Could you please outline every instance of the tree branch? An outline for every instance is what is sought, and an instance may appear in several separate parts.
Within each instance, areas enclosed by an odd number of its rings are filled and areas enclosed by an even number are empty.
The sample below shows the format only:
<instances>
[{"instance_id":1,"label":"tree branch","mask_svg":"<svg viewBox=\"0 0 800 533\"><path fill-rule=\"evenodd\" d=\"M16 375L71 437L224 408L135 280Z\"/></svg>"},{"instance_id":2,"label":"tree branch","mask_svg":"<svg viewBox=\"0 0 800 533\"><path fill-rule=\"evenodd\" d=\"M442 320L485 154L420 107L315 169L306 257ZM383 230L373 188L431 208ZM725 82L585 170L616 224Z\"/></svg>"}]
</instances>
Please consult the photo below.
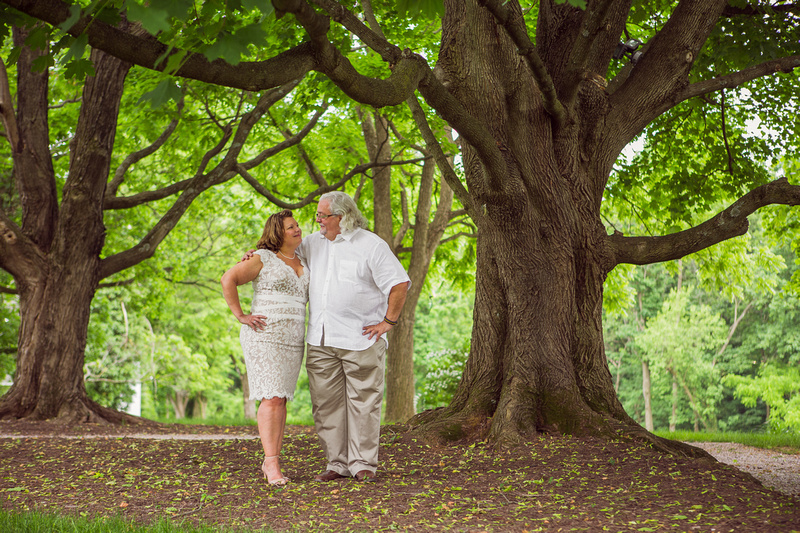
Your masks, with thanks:
<instances>
[{"instance_id":1,"label":"tree branch","mask_svg":"<svg viewBox=\"0 0 800 533\"><path fill-rule=\"evenodd\" d=\"M294 203L288 202L279 198L265 187L241 165L237 165L236 172L260 194L265 197L272 203L285 209L298 209L312 203L317 196L338 189L347 183L354 176L372 168L390 165L400 165L416 163L425 159L423 157L411 160L395 161L388 163L378 163L372 162L359 165L355 167L336 182L325 186L320 187L308 194L299 201Z\"/></svg>"},{"instance_id":2,"label":"tree branch","mask_svg":"<svg viewBox=\"0 0 800 533\"><path fill-rule=\"evenodd\" d=\"M10 273L14 277L18 291L24 285L36 283L40 274L46 267L46 258L35 242L28 238L18 226L0 208L0 268Z\"/></svg>"},{"instance_id":3,"label":"tree branch","mask_svg":"<svg viewBox=\"0 0 800 533\"><path fill-rule=\"evenodd\" d=\"M800 13L800 4L796 4L779 5L769 5L769 7L752 5L748 5L744 7L739 7L730 5L726 6L722 13L722 15L727 17L763 15L772 15L776 13Z\"/></svg>"},{"instance_id":4,"label":"tree branch","mask_svg":"<svg viewBox=\"0 0 800 533\"><path fill-rule=\"evenodd\" d=\"M415 89L425 74L428 67L427 62L420 56L407 49L397 53L397 47L391 50L380 52L383 57L391 57L390 65L393 73L386 79L377 79L359 74L348 59L328 40L327 35L330 28L330 18L317 12L305 0L272 0L277 11L293 14L298 22L306 31L315 50L316 70L323 73L347 95L356 101L376 107L396 105L404 101ZM343 7L330 2L328 8L334 11L338 21L349 26L355 18ZM360 27L355 30L363 36L367 43L387 42L359 22ZM318 0L323 4L326 0Z\"/></svg>"},{"instance_id":5,"label":"tree branch","mask_svg":"<svg viewBox=\"0 0 800 533\"><path fill-rule=\"evenodd\" d=\"M699 82L690 85L678 95L677 99L673 104L655 112L659 114L667 109L690 98L730 88L734 88L758 78L774 74L778 72L789 73L795 68L800 67L800 54L764 62L730 74Z\"/></svg>"},{"instance_id":6,"label":"tree branch","mask_svg":"<svg viewBox=\"0 0 800 533\"><path fill-rule=\"evenodd\" d=\"M408 196L405 188L401 183L400 187L401 197L402 222L394 236L392 244L392 250L400 248L407 232L411 226L408 205Z\"/></svg>"},{"instance_id":7,"label":"tree branch","mask_svg":"<svg viewBox=\"0 0 800 533\"><path fill-rule=\"evenodd\" d=\"M661 30L648 42L643 56L630 71L630 75L617 89L611 89L609 102L611 110L606 121L606 127L616 129L614 137L621 145L614 148L620 150L656 117L679 103L681 93L686 87L689 74L696 61L702 47L715 26L726 0L707 0L700 2L681 0ZM610 85L615 86L619 80L614 80Z\"/></svg>"},{"instance_id":8,"label":"tree branch","mask_svg":"<svg viewBox=\"0 0 800 533\"><path fill-rule=\"evenodd\" d=\"M0 63L0 115L4 128L4 134L10 145L13 153L18 153L22 151L22 142L20 136L14 109L14 101L11 95L8 75L4 61Z\"/></svg>"},{"instance_id":9,"label":"tree branch","mask_svg":"<svg viewBox=\"0 0 800 533\"><path fill-rule=\"evenodd\" d=\"M725 341L715 356L720 357L729 345L732 338L739 325L747 313L753 305L753 302L749 302L743 310L741 314L737 314L738 304L738 300L734 300L734 318L733 322L729 328L729 332Z\"/></svg>"},{"instance_id":10,"label":"tree branch","mask_svg":"<svg viewBox=\"0 0 800 533\"><path fill-rule=\"evenodd\" d=\"M105 210L126 209L165 198L181 192L185 190L203 175L203 172L209 162L220 153L227 144L233 132L233 130L228 127L220 141L204 155L194 176L169 185L160 189L150 191L146 191L126 197L105 197L103 208Z\"/></svg>"},{"instance_id":11,"label":"tree branch","mask_svg":"<svg viewBox=\"0 0 800 533\"><path fill-rule=\"evenodd\" d=\"M479 223L482 217L470 194L457 176L428 123L426 114L413 94L406 102L412 112L412 116L426 144L427 149L432 155L444 179L453 191L455 195L475 222Z\"/></svg>"},{"instance_id":12,"label":"tree branch","mask_svg":"<svg viewBox=\"0 0 800 533\"><path fill-rule=\"evenodd\" d=\"M368 27L355 15L339 3L333 0L311 0L317 5L321 7L330 14L332 19L355 35L371 49L380 55L382 59L390 65L396 64L402 58L402 52L400 48L386 40L381 28L373 14L370 2L361 2L363 10L364 8L365 17L372 27Z\"/></svg>"},{"instance_id":13,"label":"tree branch","mask_svg":"<svg viewBox=\"0 0 800 533\"><path fill-rule=\"evenodd\" d=\"M528 34L524 19L520 14L512 13L507 2L500 0L479 0L479 3L492 13L495 18L504 28L515 44L531 70L543 97L543 104L546 112L554 119L557 129L563 125L566 115L565 110L558 98L555 85Z\"/></svg>"},{"instance_id":14,"label":"tree branch","mask_svg":"<svg viewBox=\"0 0 800 533\"><path fill-rule=\"evenodd\" d=\"M695 227L669 235L654 237L626 237L618 233L606 237L607 244L615 259L614 265L624 263L643 265L677 259L747 232L748 228L747 216L764 206L775 204L790 205L800 205L800 186L790 184L786 178L781 178L750 191L726 209L710 219Z\"/></svg>"},{"instance_id":15,"label":"tree branch","mask_svg":"<svg viewBox=\"0 0 800 533\"><path fill-rule=\"evenodd\" d=\"M275 101L273 91L262 95L252 110L243 115L226 155L209 173L196 175L170 208L139 243L129 249L101 260L100 265L100 280L141 262L154 254L157 247L175 226L194 200L207 189L231 179L235 174L234 170L239 166L237 160L246 143L248 137L252 129ZM219 143L215 149L223 145Z\"/></svg>"},{"instance_id":16,"label":"tree branch","mask_svg":"<svg viewBox=\"0 0 800 533\"><path fill-rule=\"evenodd\" d=\"M110 25L98 19L83 15L67 32L74 37L87 33L89 45L107 52L130 63L154 70L164 71L171 55L186 52L181 65L172 75L253 91L259 91L276 87L302 76L309 71L315 69L314 48L310 43L303 43L270 59L257 62L241 62L234 66L221 59L209 62L203 54L171 48L149 35L137 36ZM3 3L26 14L55 26L59 26L69 18L70 4L57 0L0 0Z\"/></svg>"},{"instance_id":17,"label":"tree branch","mask_svg":"<svg viewBox=\"0 0 800 533\"><path fill-rule=\"evenodd\" d=\"M300 158L303 162L307 173L310 176L317 186L324 186L328 184L326 180L313 160L306 150L302 143L298 142L295 146ZM286 141L294 137L290 129L281 127L275 118L270 115L273 124L280 132Z\"/></svg>"},{"instance_id":18,"label":"tree branch","mask_svg":"<svg viewBox=\"0 0 800 533\"><path fill-rule=\"evenodd\" d=\"M137 278L129 278L129 279L113 282L102 283L98 284L98 289L108 288L112 288L116 287L125 286L132 284Z\"/></svg>"},{"instance_id":19,"label":"tree branch","mask_svg":"<svg viewBox=\"0 0 800 533\"><path fill-rule=\"evenodd\" d=\"M326 104L315 112L313 116L300 131L293 135L287 136L284 135L285 140L263 151L253 158L242 163L243 167L249 170L261 164L267 159L284 150L292 146L298 145L313 129L324 114L328 110L328 105Z\"/></svg>"},{"instance_id":20,"label":"tree branch","mask_svg":"<svg viewBox=\"0 0 800 533\"><path fill-rule=\"evenodd\" d=\"M467 113L463 107L436 78L425 60L419 64L421 77L417 80L421 94L435 110L475 148L479 156L490 171L489 176L505 176L505 164L493 138L486 129ZM317 4L327 10L335 20L358 37L390 64L394 74L399 72L398 67L408 57L420 58L408 50L402 51L383 37L382 31L373 16L367 20L376 27L374 31L366 26L354 15L338 3L331 0L312 0ZM439 164L436 150L431 150L443 175L449 180L443 167ZM450 183L463 205L467 205L454 183ZM369 104L366 100L352 96L356 101ZM410 99L414 98L412 93L405 101L411 107ZM489 184L493 188L498 188L499 184Z\"/></svg>"},{"instance_id":21,"label":"tree branch","mask_svg":"<svg viewBox=\"0 0 800 533\"><path fill-rule=\"evenodd\" d=\"M439 242L439 246L462 237L473 238L477 238L477 233L459 232L458 233L451 235L443 239Z\"/></svg>"},{"instance_id":22,"label":"tree branch","mask_svg":"<svg viewBox=\"0 0 800 533\"><path fill-rule=\"evenodd\" d=\"M178 116L169 124L158 138L150 145L142 149L128 155L115 171L114 176L107 186L106 193L106 197L111 197L116 196L119 186L123 183L127 170L134 164L148 156L154 153L163 146L176 129L180 120L180 116L184 106L184 99L183 96L177 105Z\"/></svg>"}]
</instances>

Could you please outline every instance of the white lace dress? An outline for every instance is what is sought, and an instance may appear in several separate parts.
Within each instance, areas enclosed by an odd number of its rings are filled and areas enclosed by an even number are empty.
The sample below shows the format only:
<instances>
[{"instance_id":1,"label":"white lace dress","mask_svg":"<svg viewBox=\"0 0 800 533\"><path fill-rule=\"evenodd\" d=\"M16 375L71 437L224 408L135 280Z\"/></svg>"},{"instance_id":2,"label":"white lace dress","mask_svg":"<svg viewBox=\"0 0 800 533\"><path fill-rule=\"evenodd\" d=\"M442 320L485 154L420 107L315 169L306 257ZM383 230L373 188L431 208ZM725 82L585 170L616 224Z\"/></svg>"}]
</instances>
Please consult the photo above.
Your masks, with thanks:
<instances>
[{"instance_id":1,"label":"white lace dress","mask_svg":"<svg viewBox=\"0 0 800 533\"><path fill-rule=\"evenodd\" d=\"M304 351L305 311L308 298L309 275L307 265L303 262L303 275L298 277L294 270L269 250L260 249L255 252L262 260L262 270L253 282L254 294L250 313L266 316L266 325L261 331L255 331L247 325L241 325L240 340L243 350L250 390L250 399L259 399L278 397L293 399Z\"/></svg>"}]
</instances>

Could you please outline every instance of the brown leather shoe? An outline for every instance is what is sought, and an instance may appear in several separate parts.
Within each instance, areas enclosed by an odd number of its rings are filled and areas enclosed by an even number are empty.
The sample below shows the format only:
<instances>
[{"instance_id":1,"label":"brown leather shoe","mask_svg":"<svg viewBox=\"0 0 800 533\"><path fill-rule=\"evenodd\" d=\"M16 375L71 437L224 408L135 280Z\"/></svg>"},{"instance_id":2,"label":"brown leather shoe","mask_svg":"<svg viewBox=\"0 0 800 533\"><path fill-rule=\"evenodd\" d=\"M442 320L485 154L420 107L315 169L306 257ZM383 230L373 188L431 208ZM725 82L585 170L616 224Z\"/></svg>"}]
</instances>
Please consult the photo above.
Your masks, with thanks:
<instances>
[{"instance_id":1,"label":"brown leather shoe","mask_svg":"<svg viewBox=\"0 0 800 533\"><path fill-rule=\"evenodd\" d=\"M326 482L345 477L339 473L332 470L328 470L321 474L314 476L314 481Z\"/></svg>"},{"instance_id":2,"label":"brown leather shoe","mask_svg":"<svg viewBox=\"0 0 800 533\"><path fill-rule=\"evenodd\" d=\"M369 470L364 469L358 472L355 476L356 480L360 482L369 482L374 481L375 473Z\"/></svg>"}]
</instances>

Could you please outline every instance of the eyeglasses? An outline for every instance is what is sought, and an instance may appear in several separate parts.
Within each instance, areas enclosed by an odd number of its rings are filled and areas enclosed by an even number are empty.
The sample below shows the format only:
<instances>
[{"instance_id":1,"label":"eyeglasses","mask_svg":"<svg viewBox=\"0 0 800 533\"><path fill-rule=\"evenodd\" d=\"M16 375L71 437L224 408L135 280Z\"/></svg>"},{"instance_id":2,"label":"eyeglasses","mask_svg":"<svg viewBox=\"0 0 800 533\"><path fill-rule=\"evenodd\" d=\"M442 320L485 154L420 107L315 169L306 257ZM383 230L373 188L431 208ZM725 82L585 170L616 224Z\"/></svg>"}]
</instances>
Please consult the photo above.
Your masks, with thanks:
<instances>
[{"instance_id":1,"label":"eyeglasses","mask_svg":"<svg viewBox=\"0 0 800 533\"><path fill-rule=\"evenodd\" d=\"M325 214L317 212L315 215L315 220L324 220L332 216L337 216L341 217L343 215L333 214Z\"/></svg>"}]
</instances>

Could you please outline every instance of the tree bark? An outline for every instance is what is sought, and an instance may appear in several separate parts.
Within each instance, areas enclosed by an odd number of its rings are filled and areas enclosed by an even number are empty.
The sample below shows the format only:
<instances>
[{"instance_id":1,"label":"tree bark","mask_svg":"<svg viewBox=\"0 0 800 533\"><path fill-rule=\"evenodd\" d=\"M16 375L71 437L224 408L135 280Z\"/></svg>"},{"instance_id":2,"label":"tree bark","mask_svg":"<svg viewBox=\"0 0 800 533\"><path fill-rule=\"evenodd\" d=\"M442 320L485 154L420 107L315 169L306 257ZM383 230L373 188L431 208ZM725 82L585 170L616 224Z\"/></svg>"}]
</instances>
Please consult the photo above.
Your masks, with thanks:
<instances>
[{"instance_id":1,"label":"tree bark","mask_svg":"<svg viewBox=\"0 0 800 533\"><path fill-rule=\"evenodd\" d=\"M246 420L256 420L256 401L250 399L250 393L248 376L245 371L241 376L244 416Z\"/></svg>"},{"instance_id":2,"label":"tree bark","mask_svg":"<svg viewBox=\"0 0 800 533\"><path fill-rule=\"evenodd\" d=\"M645 414L645 428L647 431L654 432L654 427L651 397L651 382L650 371L648 362L643 360L642 363L643 385L642 387L644 400Z\"/></svg>"},{"instance_id":3,"label":"tree bark","mask_svg":"<svg viewBox=\"0 0 800 533\"><path fill-rule=\"evenodd\" d=\"M393 327L389 334L390 346L390 365L387 369L387 401L385 420L391 422L407 422L415 413L414 346L414 328L416 308L423 289L433 256L446 229L453 200L453 192L444 181L439 184L440 192L435 213L432 219L435 163L428 158L423 165L422 175L420 179L419 194L415 215L413 240L408 271L412 284L408 291L405 304L397 325ZM396 249L401 246L402 240L396 243Z\"/></svg>"},{"instance_id":4,"label":"tree bark","mask_svg":"<svg viewBox=\"0 0 800 533\"><path fill-rule=\"evenodd\" d=\"M486 437L499 444L520 442L542 432L611 437L622 427L663 449L686 454L699 453L681 445L673 446L640 428L625 412L615 393L602 338L602 294L604 278L613 266L599 214L604 179L610 163L594 152L599 128L608 109L608 94L590 75L576 79L574 112L559 123L545 111L540 90L517 46L478 2L447 0L438 68L443 70L449 93L466 107L471 117L487 127L503 161L490 161L482 151L492 149L465 142L462 154L468 189L484 213L478 227L476 295L471 350L461 382L449 407L420 414L413 421L430 437L448 440ZM552 17L564 24L551 35L570 35L580 27L580 19ZM550 57L558 57L559 38L548 42ZM574 13L567 5L548 6L561 14ZM566 63L553 59L551 74ZM508 10L519 9L517 4L507 3ZM521 15L510 12L507 21Z\"/></svg>"},{"instance_id":5,"label":"tree bark","mask_svg":"<svg viewBox=\"0 0 800 533\"><path fill-rule=\"evenodd\" d=\"M13 264L9 268L15 275L19 291L21 320L19 333L17 366L13 385L0 401L0 418L61 419L68 422L138 420L131 416L102 407L88 398L83 381L83 364L91 300L99 282L99 258L105 235L102 212L102 198L109 171L119 103L125 78L131 65L103 52L93 50L91 57L97 73L85 82L79 121L71 147L70 176L63 189L60 209L53 213L57 202L53 172L47 140L47 73L32 73L26 58L18 69L18 111L22 151L14 151L14 171L23 195L30 190L30 183L54 184L36 191L40 198L32 204L25 198L26 212L42 207L49 213L41 217L23 215L24 230L17 241L11 244L8 257L21 256L36 267L26 272L16 271ZM24 51L22 56L29 57L32 53Z\"/></svg>"},{"instance_id":6,"label":"tree bark","mask_svg":"<svg viewBox=\"0 0 800 533\"><path fill-rule=\"evenodd\" d=\"M176 419L182 419L186 417L187 408L190 398L188 391L182 390L174 390L172 394L168 394L168 398L173 408L173 412Z\"/></svg>"},{"instance_id":7,"label":"tree bark","mask_svg":"<svg viewBox=\"0 0 800 533\"><path fill-rule=\"evenodd\" d=\"M678 392L678 385L677 381L673 377L672 384L672 407L670 419L669 424L669 432L676 432L677 422L677 418Z\"/></svg>"}]
</instances>

